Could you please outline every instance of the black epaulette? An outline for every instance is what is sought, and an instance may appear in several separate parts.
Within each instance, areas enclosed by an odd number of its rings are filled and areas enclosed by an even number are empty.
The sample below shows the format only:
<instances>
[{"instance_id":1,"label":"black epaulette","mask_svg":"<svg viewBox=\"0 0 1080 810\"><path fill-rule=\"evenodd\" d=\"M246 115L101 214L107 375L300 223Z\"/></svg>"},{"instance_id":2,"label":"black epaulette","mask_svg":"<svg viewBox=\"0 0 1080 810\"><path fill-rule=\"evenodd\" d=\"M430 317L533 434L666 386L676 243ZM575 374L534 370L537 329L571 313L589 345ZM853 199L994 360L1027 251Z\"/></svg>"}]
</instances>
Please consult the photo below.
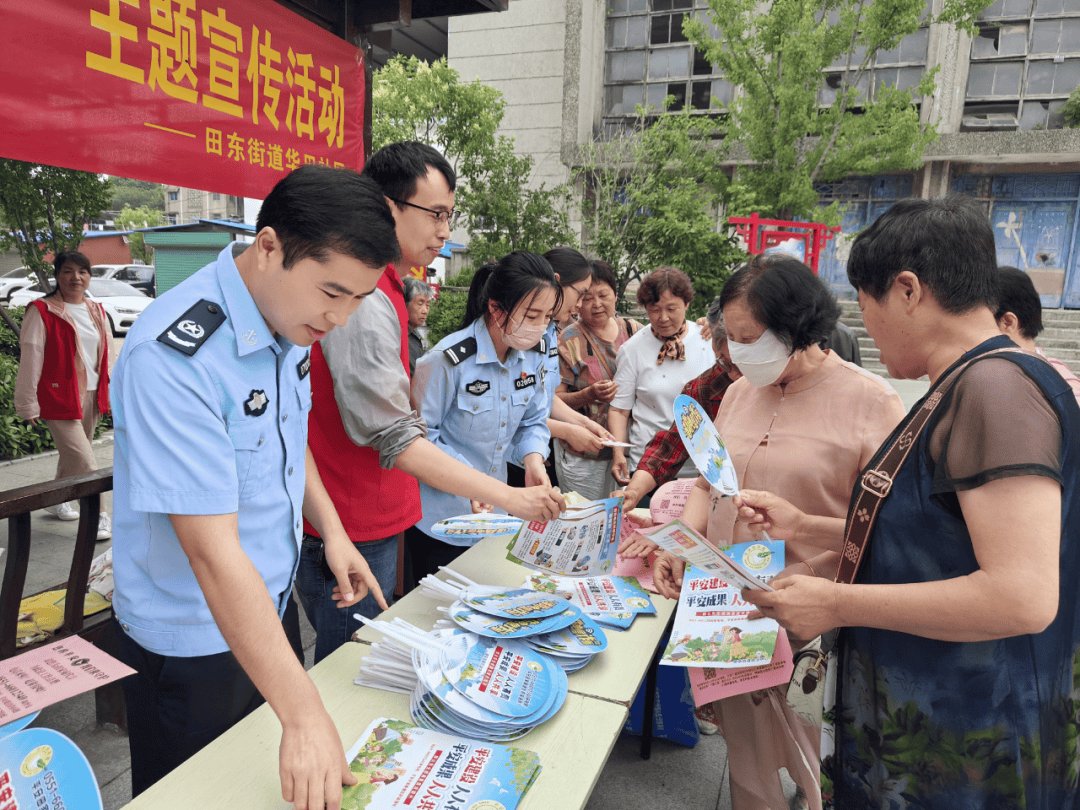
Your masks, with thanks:
<instances>
[{"instance_id":1,"label":"black epaulette","mask_svg":"<svg viewBox=\"0 0 1080 810\"><path fill-rule=\"evenodd\" d=\"M476 354L478 347L476 339L472 337L469 337L443 350L451 365L456 366L472 355Z\"/></svg>"},{"instance_id":2,"label":"black epaulette","mask_svg":"<svg viewBox=\"0 0 1080 810\"><path fill-rule=\"evenodd\" d=\"M546 355L548 354L549 348L545 337L541 338L539 342L536 345L532 347L531 351L534 351Z\"/></svg>"},{"instance_id":3,"label":"black epaulette","mask_svg":"<svg viewBox=\"0 0 1080 810\"><path fill-rule=\"evenodd\" d=\"M226 318L220 304L205 299L201 299L158 336L157 340L188 356L194 355L210 336L225 322Z\"/></svg>"}]
</instances>

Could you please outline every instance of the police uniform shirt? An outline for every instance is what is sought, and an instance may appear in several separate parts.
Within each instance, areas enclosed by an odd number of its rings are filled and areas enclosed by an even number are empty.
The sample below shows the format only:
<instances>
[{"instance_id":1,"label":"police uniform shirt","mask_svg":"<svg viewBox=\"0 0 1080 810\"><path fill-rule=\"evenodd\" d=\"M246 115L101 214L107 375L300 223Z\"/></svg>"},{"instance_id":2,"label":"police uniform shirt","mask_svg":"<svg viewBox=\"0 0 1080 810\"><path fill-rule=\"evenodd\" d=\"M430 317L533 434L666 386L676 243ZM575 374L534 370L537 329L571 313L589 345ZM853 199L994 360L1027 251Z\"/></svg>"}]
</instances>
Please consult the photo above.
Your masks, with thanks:
<instances>
[{"instance_id":1,"label":"police uniform shirt","mask_svg":"<svg viewBox=\"0 0 1080 810\"><path fill-rule=\"evenodd\" d=\"M505 362L500 362L486 325L482 317L468 327L446 337L418 361L412 387L413 398L428 426L428 439L455 458L492 477L506 482L506 460L521 465L526 454L535 453L547 458L550 435L546 423L549 411L546 393L541 383L542 371L547 358L538 352L510 349ZM468 499L436 490L420 482L423 518L417 527L428 533L433 524L446 518L470 513L471 507ZM452 545L471 545L469 538L439 538Z\"/></svg>"},{"instance_id":2,"label":"police uniform shirt","mask_svg":"<svg viewBox=\"0 0 1080 810\"><path fill-rule=\"evenodd\" d=\"M157 654L186 657L214 654L228 650L169 519L169 514L208 515L237 513L241 546L260 574L277 609L283 615L296 570L301 535L308 411L311 403L308 351L273 335L256 306L226 246L215 261L155 301L140 316L126 338L112 377L111 394L115 431L114 474L114 609L123 629L137 644Z\"/></svg>"},{"instance_id":3,"label":"police uniform shirt","mask_svg":"<svg viewBox=\"0 0 1080 810\"><path fill-rule=\"evenodd\" d=\"M558 350L558 329L553 319L549 324L543 339L536 349L543 357L542 383L547 399L547 407L549 418L552 410L556 389L560 383L560 366Z\"/></svg>"}]
</instances>

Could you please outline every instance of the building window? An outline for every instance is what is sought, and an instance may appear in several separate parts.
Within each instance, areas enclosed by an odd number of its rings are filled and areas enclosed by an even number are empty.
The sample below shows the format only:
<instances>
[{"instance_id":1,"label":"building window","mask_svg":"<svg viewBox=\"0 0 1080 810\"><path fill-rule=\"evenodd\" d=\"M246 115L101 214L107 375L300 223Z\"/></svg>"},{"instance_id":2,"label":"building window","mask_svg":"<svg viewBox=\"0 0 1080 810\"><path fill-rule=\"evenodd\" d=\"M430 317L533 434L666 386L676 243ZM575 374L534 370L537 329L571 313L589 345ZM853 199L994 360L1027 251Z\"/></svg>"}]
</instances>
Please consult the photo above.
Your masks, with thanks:
<instances>
[{"instance_id":1,"label":"building window","mask_svg":"<svg viewBox=\"0 0 1080 810\"><path fill-rule=\"evenodd\" d=\"M671 110L687 108L704 112L722 110L733 98L733 88L713 65L707 62L682 33L683 20L689 14L701 14L708 24L704 0L610 0L608 8L605 74L604 116L608 119L633 115L637 105L642 104L659 109L667 95L676 98Z\"/></svg>"},{"instance_id":2,"label":"building window","mask_svg":"<svg viewBox=\"0 0 1080 810\"><path fill-rule=\"evenodd\" d=\"M178 201L179 197L179 192L173 191L169 193L169 201Z\"/></svg>"},{"instance_id":3,"label":"building window","mask_svg":"<svg viewBox=\"0 0 1080 810\"><path fill-rule=\"evenodd\" d=\"M903 38L896 48L886 51L880 51L876 54L870 70L866 71L857 82L858 100L875 101L882 87L893 86L901 90L913 88L920 82L925 71L928 51L928 28L922 28ZM860 48L852 53L849 60L846 54L831 65L826 76L826 84L819 94L819 103L826 106L833 104L843 83L844 70L849 63L853 70L863 62L866 52ZM917 95L915 101L920 102Z\"/></svg>"},{"instance_id":4,"label":"building window","mask_svg":"<svg viewBox=\"0 0 1080 810\"><path fill-rule=\"evenodd\" d=\"M1064 124L1059 110L1073 89L1080 84L1080 0L997 0L980 14L977 35L973 38L961 131L1059 129Z\"/></svg>"}]
</instances>

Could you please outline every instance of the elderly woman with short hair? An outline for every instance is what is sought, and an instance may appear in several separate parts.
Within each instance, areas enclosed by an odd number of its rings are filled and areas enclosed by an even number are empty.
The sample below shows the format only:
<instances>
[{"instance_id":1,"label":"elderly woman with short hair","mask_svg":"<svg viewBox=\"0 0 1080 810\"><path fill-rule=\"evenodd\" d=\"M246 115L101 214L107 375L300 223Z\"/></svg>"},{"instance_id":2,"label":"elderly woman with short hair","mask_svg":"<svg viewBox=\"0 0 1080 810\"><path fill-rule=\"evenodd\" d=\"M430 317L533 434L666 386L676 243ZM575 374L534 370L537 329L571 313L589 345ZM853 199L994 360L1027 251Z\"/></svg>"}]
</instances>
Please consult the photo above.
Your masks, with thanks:
<instances>
[{"instance_id":1,"label":"elderly woman with short hair","mask_svg":"<svg viewBox=\"0 0 1080 810\"><path fill-rule=\"evenodd\" d=\"M835 325L840 309L827 286L800 261L784 254L762 254L737 269L723 286L720 299L731 358L743 376L727 389L715 421L730 456L741 487L776 491L813 513L843 517L859 473L904 414L900 398L887 382L819 346ZM786 806L778 771L785 767L810 808L820 808L819 779L820 725L804 720L786 702L786 685L716 701L717 722L727 742L733 810L763 810ZM751 529L737 521L737 508L700 476L684 508L683 519L718 547L753 540ZM822 573L814 560L823 553L839 550L839 541L799 537L786 542L786 573ZM666 553L658 558L654 574L663 595L678 599L682 567ZM817 636L791 636L792 648L797 650Z\"/></svg>"},{"instance_id":2,"label":"elderly woman with short hair","mask_svg":"<svg viewBox=\"0 0 1080 810\"><path fill-rule=\"evenodd\" d=\"M765 613L801 637L839 627L834 761L825 763L836 808L1076 808L1080 802L1077 749L1080 624L1080 410L1066 382L1042 358L1017 350L995 322L997 268L994 233L983 209L967 198L901 200L858 236L851 249L847 275L857 291L865 325L891 375L902 379L931 378L930 391L904 422L913 420L923 405L935 405L881 502L853 584L838 584L819 575L836 571L839 555L811 576L784 576L773 580L774 592L743 592ZM845 520L798 508L767 492L744 491L740 518L769 527L775 536L823 545L841 542ZM869 462L877 469L890 441Z\"/></svg>"},{"instance_id":3,"label":"elderly woman with short hair","mask_svg":"<svg viewBox=\"0 0 1080 810\"><path fill-rule=\"evenodd\" d=\"M426 337L420 330L426 323L433 295L433 287L418 279L409 277L403 280L404 298L408 315L409 364L410 378L414 375L417 360L426 352L428 345Z\"/></svg>"},{"instance_id":4,"label":"elderly woman with short hair","mask_svg":"<svg viewBox=\"0 0 1080 810\"><path fill-rule=\"evenodd\" d=\"M650 324L625 342L617 354L615 379L618 389L610 404L607 427L618 442L630 442L631 448L613 447L612 477L621 485L626 486L646 446L658 431L665 430L672 422L674 400L687 382L707 370L716 360L710 343L701 336L701 330L686 320L686 312L695 295L689 276L675 267L662 267L647 275L642 281L637 292L637 301L646 311Z\"/></svg>"}]
</instances>

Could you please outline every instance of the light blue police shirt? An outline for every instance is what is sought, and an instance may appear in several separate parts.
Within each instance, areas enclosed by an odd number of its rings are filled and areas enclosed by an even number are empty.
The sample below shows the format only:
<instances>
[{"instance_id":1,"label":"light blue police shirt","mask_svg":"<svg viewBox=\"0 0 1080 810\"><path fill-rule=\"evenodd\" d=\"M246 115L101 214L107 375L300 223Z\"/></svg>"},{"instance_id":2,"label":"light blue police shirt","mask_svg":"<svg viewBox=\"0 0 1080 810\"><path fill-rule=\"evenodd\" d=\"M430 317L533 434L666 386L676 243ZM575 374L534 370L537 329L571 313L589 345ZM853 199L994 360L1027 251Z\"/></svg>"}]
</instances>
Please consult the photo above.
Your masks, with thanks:
<instances>
[{"instance_id":1,"label":"light blue police shirt","mask_svg":"<svg viewBox=\"0 0 1080 810\"><path fill-rule=\"evenodd\" d=\"M554 319L549 323L542 344L533 350L540 352L544 357L542 382L547 398L548 417L550 417L555 396L556 389L560 383L560 362L558 352L558 331Z\"/></svg>"},{"instance_id":2,"label":"light blue police shirt","mask_svg":"<svg viewBox=\"0 0 1080 810\"><path fill-rule=\"evenodd\" d=\"M114 469L114 611L125 632L145 649L163 655L188 657L220 653L228 650L169 519L169 514L198 515L237 514L241 546L259 572L280 615L284 612L295 575L301 538L308 412L311 404L308 351L272 334L235 266L229 246L213 262L159 298L142 313L127 336L113 373L110 392L115 432Z\"/></svg>"},{"instance_id":3,"label":"light blue police shirt","mask_svg":"<svg viewBox=\"0 0 1080 810\"><path fill-rule=\"evenodd\" d=\"M533 452L547 458L550 435L546 424L549 408L541 377L545 358L539 352L510 349L505 362L501 363L482 317L466 328L447 336L418 361L412 384L413 397L428 428L428 439L456 459L500 481L506 482L506 460L521 465L525 456ZM472 512L469 499L438 491L420 482L423 517L417 527L426 532L439 520ZM473 545L468 538L438 538L452 545Z\"/></svg>"}]
</instances>

